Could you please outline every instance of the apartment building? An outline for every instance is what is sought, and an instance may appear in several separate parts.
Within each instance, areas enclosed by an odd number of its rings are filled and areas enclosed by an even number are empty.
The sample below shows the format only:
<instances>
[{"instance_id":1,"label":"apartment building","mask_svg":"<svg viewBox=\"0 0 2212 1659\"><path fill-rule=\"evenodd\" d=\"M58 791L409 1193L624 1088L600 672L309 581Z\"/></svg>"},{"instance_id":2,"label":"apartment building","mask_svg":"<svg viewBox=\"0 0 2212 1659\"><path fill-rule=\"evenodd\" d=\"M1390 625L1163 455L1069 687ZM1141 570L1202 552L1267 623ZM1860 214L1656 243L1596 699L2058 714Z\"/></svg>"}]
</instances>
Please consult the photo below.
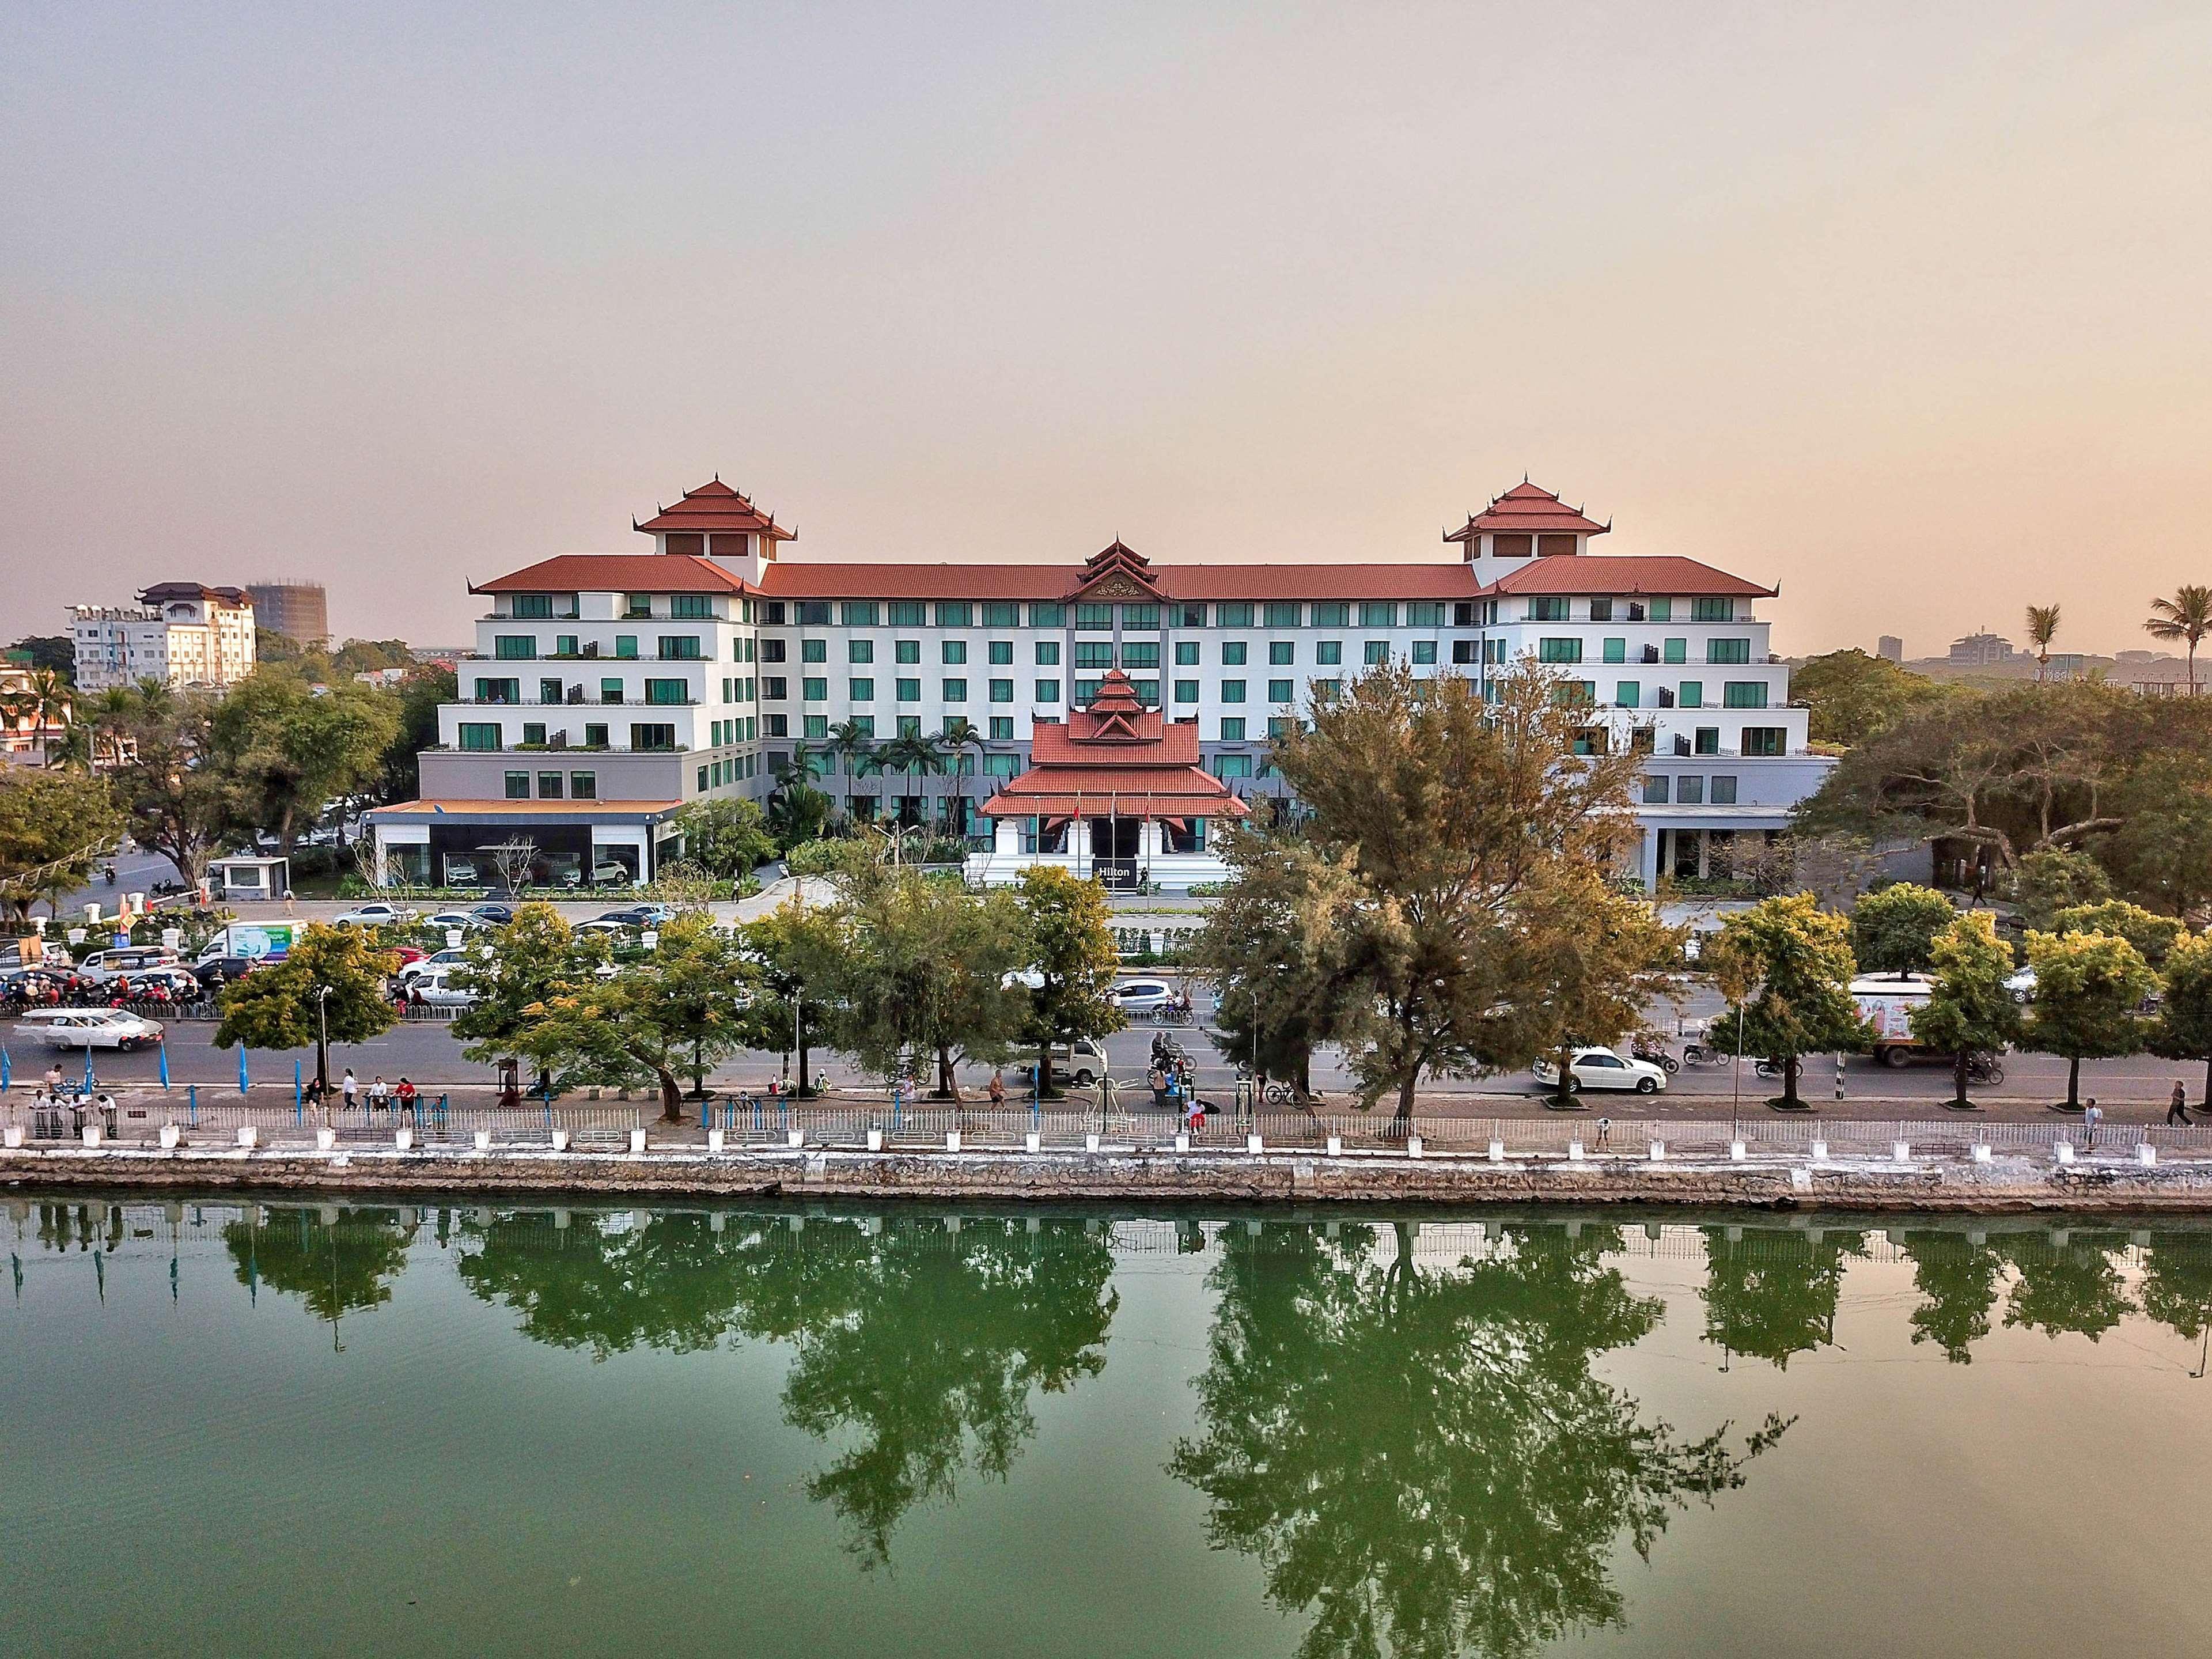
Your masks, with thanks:
<instances>
[{"instance_id":1,"label":"apartment building","mask_svg":"<svg viewBox=\"0 0 2212 1659\"><path fill-rule=\"evenodd\" d=\"M70 613L76 684L81 691L94 692L150 678L176 688L225 688L251 675L256 665L254 609L244 590L189 582L169 582L153 586L138 595L136 607L76 606Z\"/></svg>"},{"instance_id":2,"label":"apartment building","mask_svg":"<svg viewBox=\"0 0 2212 1659\"><path fill-rule=\"evenodd\" d=\"M1610 530L1524 480L1444 538L1457 556L1429 563L1157 563L1116 541L1084 562L981 564L796 560L774 519L717 479L635 528L655 540L652 554L559 556L471 588L489 600L474 654L459 664L461 701L441 710L440 746L422 757L422 799L376 815L388 859L412 880L482 880L501 849L529 840L547 885L646 879L681 846L672 817L686 801L730 794L763 798L801 767L852 817L926 822L970 839L972 874L994 883L1038 860L1169 887L1219 878L1218 827L1285 786L1267 767L1268 740L1370 666L1393 661L1488 683L1524 654L1557 670L1592 711L1588 740L1645 754L1637 875L1706 876L1726 869L1739 836L1775 834L1831 763L1807 751L1807 712L1789 707L1787 667L1772 659L1760 605L1776 592L1681 556L1596 556L1589 544ZM880 751L900 738L939 739L946 769L883 763Z\"/></svg>"}]
</instances>

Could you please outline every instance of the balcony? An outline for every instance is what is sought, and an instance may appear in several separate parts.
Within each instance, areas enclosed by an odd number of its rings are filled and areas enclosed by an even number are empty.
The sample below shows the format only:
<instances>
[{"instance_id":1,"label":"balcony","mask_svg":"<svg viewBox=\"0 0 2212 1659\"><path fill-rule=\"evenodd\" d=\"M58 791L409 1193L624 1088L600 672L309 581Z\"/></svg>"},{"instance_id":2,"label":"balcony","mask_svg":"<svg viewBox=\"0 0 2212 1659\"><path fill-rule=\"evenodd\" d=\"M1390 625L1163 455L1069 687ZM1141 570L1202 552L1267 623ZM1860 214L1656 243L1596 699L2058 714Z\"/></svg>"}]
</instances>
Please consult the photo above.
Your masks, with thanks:
<instances>
[{"instance_id":1,"label":"balcony","mask_svg":"<svg viewBox=\"0 0 2212 1659\"><path fill-rule=\"evenodd\" d=\"M559 701L532 698L478 698L462 696L453 699L453 705L473 707L538 708L599 708L602 707L666 708L699 707L702 700L690 696L681 700L571 696Z\"/></svg>"}]
</instances>

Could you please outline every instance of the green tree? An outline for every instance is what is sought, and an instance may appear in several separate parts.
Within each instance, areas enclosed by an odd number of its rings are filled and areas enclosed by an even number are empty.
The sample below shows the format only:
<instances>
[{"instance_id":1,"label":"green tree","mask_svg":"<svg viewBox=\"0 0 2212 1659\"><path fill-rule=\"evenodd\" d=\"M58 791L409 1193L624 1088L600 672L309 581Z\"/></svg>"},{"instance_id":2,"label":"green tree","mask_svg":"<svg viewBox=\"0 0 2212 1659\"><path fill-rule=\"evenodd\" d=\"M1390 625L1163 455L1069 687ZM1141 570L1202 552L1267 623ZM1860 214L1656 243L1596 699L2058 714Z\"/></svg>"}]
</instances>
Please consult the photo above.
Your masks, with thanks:
<instances>
[{"instance_id":1,"label":"green tree","mask_svg":"<svg viewBox=\"0 0 2212 1659\"><path fill-rule=\"evenodd\" d=\"M2201 1230L2154 1231L2145 1255L2140 1295L2142 1309L2147 1316L2171 1328L2185 1340L2203 1338L2212 1323L2212 1239Z\"/></svg>"},{"instance_id":2,"label":"green tree","mask_svg":"<svg viewBox=\"0 0 2212 1659\"><path fill-rule=\"evenodd\" d=\"M1705 1340L1734 1353L1765 1359L1784 1370L1793 1354L1833 1344L1836 1310L1848 1258L1865 1254L1863 1235L1826 1229L1819 1238L1797 1229L1703 1228L1708 1261L1707 1279L1702 1293L1706 1310Z\"/></svg>"},{"instance_id":3,"label":"green tree","mask_svg":"<svg viewBox=\"0 0 2212 1659\"><path fill-rule=\"evenodd\" d=\"M1866 1046L1869 1034L1848 988L1857 970L1850 945L1850 925L1844 918L1820 910L1809 893L1773 897L1727 918L1702 958L1728 1003L1724 1024L1741 1030L1744 1049L1783 1063L1784 1106L1798 1107L1797 1083L1803 1055L1811 1054L1856 1052Z\"/></svg>"},{"instance_id":4,"label":"green tree","mask_svg":"<svg viewBox=\"0 0 2212 1659\"><path fill-rule=\"evenodd\" d=\"M2206 1068L2203 1109L2212 1113L2212 936L2193 935L2178 940L2166 958L2162 1005L2149 1044L2154 1052L2165 1058L2203 1062Z\"/></svg>"},{"instance_id":5,"label":"green tree","mask_svg":"<svg viewBox=\"0 0 2212 1659\"><path fill-rule=\"evenodd\" d=\"M556 998L588 990L610 957L599 935L577 935L550 903L535 901L517 906L512 922L491 936L473 958L456 965L450 976L454 988L471 993L476 1000L460 1007L447 1029L454 1037L471 1046L464 1051L470 1060L488 1063L520 1056L520 1040L542 1011Z\"/></svg>"},{"instance_id":6,"label":"green tree","mask_svg":"<svg viewBox=\"0 0 2212 1659\"><path fill-rule=\"evenodd\" d=\"M757 968L740 946L702 913L680 915L662 927L655 951L616 973L562 986L549 999L526 1008L519 1030L495 1041L549 1074L555 1088L592 1083L648 1084L659 1092L664 1121L681 1121L682 1078L691 1077L695 1093L703 1093L705 1075L720 1059L744 1047L744 1009L757 978Z\"/></svg>"},{"instance_id":7,"label":"green tree","mask_svg":"<svg viewBox=\"0 0 2212 1659\"><path fill-rule=\"evenodd\" d=\"M2121 1057L2141 1051L2148 1035L2147 1023L2137 1011L2158 981L2137 950L2123 939L2100 933L2054 934L2031 931L2027 940L2029 962L2036 975L2036 989L2026 1040L2033 1049L2066 1058L2069 1063L2066 1110L2080 1109L2079 1074L2082 1059Z\"/></svg>"},{"instance_id":8,"label":"green tree","mask_svg":"<svg viewBox=\"0 0 2212 1659\"><path fill-rule=\"evenodd\" d=\"M33 903L44 897L52 909L60 896L85 884L96 865L116 847L124 823L106 781L98 777L72 771L23 767L0 768L0 916L13 925L25 921Z\"/></svg>"},{"instance_id":9,"label":"green tree","mask_svg":"<svg viewBox=\"0 0 2212 1659\"><path fill-rule=\"evenodd\" d=\"M2195 753L2174 752L2148 756L2114 793L2113 811L2124 820L2118 829L2098 842L2097 858L2120 893L2157 910L2188 917L2198 927L2212 915L2212 762Z\"/></svg>"},{"instance_id":10,"label":"green tree","mask_svg":"<svg viewBox=\"0 0 2212 1659\"><path fill-rule=\"evenodd\" d=\"M1971 1346L1988 1335L2004 1273L2004 1260L1986 1244L1975 1243L1960 1230L1946 1229L1909 1231L1902 1247L1913 1263L1915 1286L1923 1300L1911 1316L1913 1343L1933 1342L1942 1348L1950 1364L1971 1364Z\"/></svg>"},{"instance_id":11,"label":"green tree","mask_svg":"<svg viewBox=\"0 0 2212 1659\"><path fill-rule=\"evenodd\" d=\"M2187 583L2179 587L2172 598L2156 598L2151 602L2152 616L2144 624L2145 632L2160 641L2185 642L2190 692L2194 697L2197 689L2195 659L2198 646L2208 633L2212 633L2212 586Z\"/></svg>"},{"instance_id":12,"label":"green tree","mask_svg":"<svg viewBox=\"0 0 2212 1659\"><path fill-rule=\"evenodd\" d=\"M301 826L313 823L325 800L364 788L380 778L399 728L398 701L386 691L347 682L319 693L296 674L276 668L258 671L237 684L218 702L209 722L206 763L223 779L231 793L233 815L240 821L275 833L283 854L289 856Z\"/></svg>"},{"instance_id":13,"label":"green tree","mask_svg":"<svg viewBox=\"0 0 2212 1659\"><path fill-rule=\"evenodd\" d=\"M718 879L729 880L748 877L757 866L775 857L777 849L759 804L741 797L691 802L678 811L676 821L684 837L686 854Z\"/></svg>"},{"instance_id":14,"label":"green tree","mask_svg":"<svg viewBox=\"0 0 2212 1659\"><path fill-rule=\"evenodd\" d=\"M70 635L26 635L7 648L11 656L20 655L34 672L50 672L58 676L65 685L74 684L75 661L75 644Z\"/></svg>"},{"instance_id":15,"label":"green tree","mask_svg":"<svg viewBox=\"0 0 2212 1659\"><path fill-rule=\"evenodd\" d=\"M818 906L810 908L794 897L743 928L742 942L760 964L760 988L744 1010L743 1026L746 1048L794 1054L798 1091L803 1097L813 1091L808 1062L812 1048L834 1041L839 1027L846 963L846 947L840 911Z\"/></svg>"},{"instance_id":16,"label":"green tree","mask_svg":"<svg viewBox=\"0 0 2212 1659\"><path fill-rule=\"evenodd\" d=\"M1314 1048L1345 1024L1343 999L1357 994L1343 954L1344 937L1318 921L1358 902L1360 894L1348 854L1332 855L1274 825L1259 830L1231 830L1224 854L1238 877L1214 902L1193 945L1190 960L1217 990L1214 1042L1224 1055L1265 1078L1290 1078L1302 1096L1310 1096L1310 1062Z\"/></svg>"},{"instance_id":17,"label":"green tree","mask_svg":"<svg viewBox=\"0 0 2212 1659\"><path fill-rule=\"evenodd\" d=\"M216 1048L244 1047L264 1051L315 1047L318 1082L328 1098L328 1042L358 1043L380 1035L395 1024L394 1007L386 991L386 981L398 968L397 957L354 930L311 924L295 941L284 958L232 982L221 994L221 1018L213 1039Z\"/></svg>"},{"instance_id":18,"label":"green tree","mask_svg":"<svg viewBox=\"0 0 2212 1659\"><path fill-rule=\"evenodd\" d=\"M1591 870L1561 870L1531 888L1514 919L1525 940L1518 955L1524 971L1516 1004L1517 1016L1531 1028L1524 1041L1556 1056L1559 1105L1565 1107L1573 1086L1570 1052L1577 1046L1613 1043L1644 1027L1645 1008L1670 992L1680 963L1684 930L1666 926L1645 901L1613 891Z\"/></svg>"},{"instance_id":19,"label":"green tree","mask_svg":"<svg viewBox=\"0 0 2212 1659\"><path fill-rule=\"evenodd\" d=\"M803 780L811 775L811 758L803 753L769 799L764 815L765 825L780 847L787 848L821 837L836 809L831 797Z\"/></svg>"},{"instance_id":20,"label":"green tree","mask_svg":"<svg viewBox=\"0 0 2212 1659\"><path fill-rule=\"evenodd\" d=\"M419 754L439 741L438 710L441 705L453 702L459 696L457 674L451 669L425 663L412 670L397 690L396 726L393 738L384 751L375 787L379 799L388 804L416 799L420 794Z\"/></svg>"},{"instance_id":21,"label":"green tree","mask_svg":"<svg viewBox=\"0 0 2212 1659\"><path fill-rule=\"evenodd\" d=\"M2026 625L2029 641L2038 662L2037 679L2039 684L2045 679L2052 645L2061 623L2061 606L2055 605L2027 606L2026 613Z\"/></svg>"},{"instance_id":22,"label":"green tree","mask_svg":"<svg viewBox=\"0 0 2212 1659\"><path fill-rule=\"evenodd\" d=\"M2109 878L2100 864L2087 853L2064 849L2051 849L2032 854L2021 860L2014 883L2014 896L2023 921L2031 928L2057 932L2057 918L2062 911L2105 901L2112 892Z\"/></svg>"},{"instance_id":23,"label":"green tree","mask_svg":"<svg viewBox=\"0 0 2212 1659\"><path fill-rule=\"evenodd\" d=\"M2173 917L2157 915L2128 901L2117 898L2067 907L2052 916L2051 930L2061 933L2104 933L2127 939L2155 972L2162 969L2174 944L2188 932L2183 922Z\"/></svg>"},{"instance_id":24,"label":"green tree","mask_svg":"<svg viewBox=\"0 0 2212 1659\"><path fill-rule=\"evenodd\" d=\"M208 762L214 699L203 692L155 698L134 690L127 692L127 708L120 718L128 729L128 750L111 775L129 819L130 833L138 844L168 859L187 887L204 880L208 862L234 824L233 791L221 770Z\"/></svg>"},{"instance_id":25,"label":"green tree","mask_svg":"<svg viewBox=\"0 0 2212 1659\"><path fill-rule=\"evenodd\" d=\"M53 670L34 667L27 673L21 684L0 695L0 712L11 720L25 725L33 734L41 734L44 763L50 767L62 763L72 751L66 738L74 714L73 690L69 678Z\"/></svg>"},{"instance_id":26,"label":"green tree","mask_svg":"<svg viewBox=\"0 0 2212 1659\"><path fill-rule=\"evenodd\" d=\"M1851 913L1850 944L1860 972L1869 974L1899 975L1926 972L1932 962L1935 941L1952 923L1957 914L1948 898L1933 889L1901 882L1866 894L1858 900Z\"/></svg>"},{"instance_id":27,"label":"green tree","mask_svg":"<svg viewBox=\"0 0 2212 1659\"><path fill-rule=\"evenodd\" d=\"M1123 1027L1127 1017L1109 994L1119 963L1104 892L1095 880L1081 879L1060 866L1037 865L1023 870L1015 890L1028 960L1024 963L1027 996L1021 1035L1037 1049L1037 1085L1041 1095L1050 1090L1050 1049L1086 1037L1103 1037Z\"/></svg>"},{"instance_id":28,"label":"green tree","mask_svg":"<svg viewBox=\"0 0 2212 1659\"><path fill-rule=\"evenodd\" d=\"M1939 700L1945 693L1936 683L1886 659L1851 648L1809 658L1790 677L1790 694L1809 708L1809 736L1814 741L1848 746L1862 743L1887 728L1917 707Z\"/></svg>"},{"instance_id":29,"label":"green tree","mask_svg":"<svg viewBox=\"0 0 2212 1659\"><path fill-rule=\"evenodd\" d=\"M926 1054L935 1059L937 1096L950 1098L955 1092L957 1066L963 1060L992 1063L1008 1056L1030 1000L1017 978L1028 951L1022 915L1012 895L1003 888L979 896L909 867L878 866L851 884L844 932L848 945L842 1000L845 1011L838 1045L878 1077L893 1077Z\"/></svg>"},{"instance_id":30,"label":"green tree","mask_svg":"<svg viewBox=\"0 0 2212 1659\"><path fill-rule=\"evenodd\" d=\"M1312 725L1278 738L1272 760L1309 812L1231 834L1224 841L1232 900L1247 882L1273 881L1273 916L1251 905L1237 911L1279 931L1273 944L1257 939L1261 958L1310 963L1328 988L1314 1003L1330 1011L1331 1027L1316 1035L1343 1044L1366 1106L1395 1093L1396 1131L1408 1131L1417 1085L1425 1075L1469 1075L1531 1060L1542 1033L1514 1011L1528 953L1547 948L1520 912L1533 893L1566 870L1615 868L1634 829L1629 794L1641 761L1626 751L1589 754L1589 711L1574 686L1526 660L1493 683L1494 705L1458 675L1418 681L1404 663L1373 669L1314 710Z\"/></svg>"},{"instance_id":31,"label":"green tree","mask_svg":"<svg viewBox=\"0 0 2212 1659\"><path fill-rule=\"evenodd\" d=\"M1603 1256L1622 1247L1615 1229L1507 1223L1504 1249L1443 1267L1422 1265L1406 1223L1389 1251L1372 1225L1346 1223L1332 1239L1316 1224L1277 1224L1224 1232L1195 1431L1178 1444L1168 1468L1207 1498L1209 1542L1252 1557L1278 1609L1310 1620L1297 1651L1307 1659L1525 1655L1571 1634L1624 1625L1626 1606L1613 1575L1623 1543L1647 1561L1674 1512L1744 1485L1748 1464L1787 1428L1773 1418L1737 1447L1726 1424L1701 1437L1683 1437L1597 1371L1596 1358L1644 1337L1664 1311L1659 1298L1637 1296Z\"/></svg>"},{"instance_id":32,"label":"green tree","mask_svg":"<svg viewBox=\"0 0 2212 1659\"><path fill-rule=\"evenodd\" d=\"M1975 1052L2000 1053L2021 1036L2021 1013L2006 982L2013 969L2012 954L1997 937L1990 914L1977 911L1957 916L1933 944L1935 982L1927 1002L1911 1012L1911 1027L1915 1039L1933 1049L1954 1054L1954 1106L1966 1108L1969 1057Z\"/></svg>"}]
</instances>

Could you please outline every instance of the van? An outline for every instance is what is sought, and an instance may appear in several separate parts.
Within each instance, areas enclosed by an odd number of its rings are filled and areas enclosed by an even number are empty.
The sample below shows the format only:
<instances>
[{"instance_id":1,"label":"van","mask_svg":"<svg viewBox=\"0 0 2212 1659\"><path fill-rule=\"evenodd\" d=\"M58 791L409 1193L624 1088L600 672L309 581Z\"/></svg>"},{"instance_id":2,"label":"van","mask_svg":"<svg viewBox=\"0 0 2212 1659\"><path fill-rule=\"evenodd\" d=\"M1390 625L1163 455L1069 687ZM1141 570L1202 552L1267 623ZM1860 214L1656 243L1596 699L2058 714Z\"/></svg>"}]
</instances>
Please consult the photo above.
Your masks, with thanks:
<instances>
[{"instance_id":1,"label":"van","mask_svg":"<svg viewBox=\"0 0 2212 1659\"><path fill-rule=\"evenodd\" d=\"M1090 1087L1110 1073L1103 1046L1093 1039L1082 1039L1072 1044L1055 1045L1051 1056L1052 1085Z\"/></svg>"},{"instance_id":2,"label":"van","mask_svg":"<svg viewBox=\"0 0 2212 1659\"><path fill-rule=\"evenodd\" d=\"M1934 980L1922 975L1865 975L1850 981L1849 991L1858 1015L1870 1026L1873 1054L1878 1063L1898 1068L1907 1065L1922 1049L1911 1028L1912 1012L1927 1005L1934 988Z\"/></svg>"},{"instance_id":3,"label":"van","mask_svg":"<svg viewBox=\"0 0 2212 1659\"><path fill-rule=\"evenodd\" d=\"M177 952L158 946L117 946L90 952L77 967L78 974L98 983L153 968L182 965Z\"/></svg>"}]
</instances>

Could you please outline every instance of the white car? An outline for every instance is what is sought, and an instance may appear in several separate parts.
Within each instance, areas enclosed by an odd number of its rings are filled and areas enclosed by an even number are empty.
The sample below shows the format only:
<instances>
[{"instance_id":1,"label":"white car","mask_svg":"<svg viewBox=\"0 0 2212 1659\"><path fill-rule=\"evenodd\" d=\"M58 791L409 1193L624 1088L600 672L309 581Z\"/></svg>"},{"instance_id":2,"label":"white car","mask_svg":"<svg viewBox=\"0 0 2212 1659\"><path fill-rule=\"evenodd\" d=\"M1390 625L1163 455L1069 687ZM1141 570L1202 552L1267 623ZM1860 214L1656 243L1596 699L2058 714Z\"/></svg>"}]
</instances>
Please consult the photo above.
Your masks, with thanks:
<instances>
[{"instance_id":1,"label":"white car","mask_svg":"<svg viewBox=\"0 0 2212 1659\"><path fill-rule=\"evenodd\" d=\"M1649 1095L1665 1090L1667 1079L1662 1068L1650 1062L1622 1057L1608 1048L1587 1047L1571 1051L1569 1086L1571 1091L1595 1090L1628 1091ZM1556 1064L1549 1057L1538 1060L1532 1068L1537 1080L1547 1088L1556 1088L1559 1079Z\"/></svg>"},{"instance_id":2,"label":"white car","mask_svg":"<svg viewBox=\"0 0 2212 1659\"><path fill-rule=\"evenodd\" d=\"M1125 1013L1145 1015L1153 1013L1174 1002L1176 997L1176 988L1167 981L1155 977L1128 981L1114 986L1108 994Z\"/></svg>"},{"instance_id":3,"label":"white car","mask_svg":"<svg viewBox=\"0 0 2212 1659\"><path fill-rule=\"evenodd\" d=\"M22 1018L19 1029L54 1048L102 1048L129 1050L160 1045L163 1038L163 1027L158 1023L116 1009L92 1008L55 1008L33 1011Z\"/></svg>"},{"instance_id":4,"label":"white car","mask_svg":"<svg viewBox=\"0 0 2212 1659\"><path fill-rule=\"evenodd\" d=\"M465 932L477 929L486 926L485 919L471 912L449 910L439 912L424 919L420 925L433 929L458 929Z\"/></svg>"},{"instance_id":5,"label":"white car","mask_svg":"<svg viewBox=\"0 0 2212 1659\"><path fill-rule=\"evenodd\" d=\"M333 925L342 927L355 926L374 927L392 925L410 921L415 914L412 910L400 908L381 902L369 902L343 913L333 919Z\"/></svg>"},{"instance_id":6,"label":"white car","mask_svg":"<svg viewBox=\"0 0 2212 1659\"><path fill-rule=\"evenodd\" d=\"M458 988L449 981L449 969L441 967L414 981L409 988L410 998L418 996L423 1004L434 1006L469 1006L478 1000L475 993Z\"/></svg>"},{"instance_id":7,"label":"white car","mask_svg":"<svg viewBox=\"0 0 2212 1659\"><path fill-rule=\"evenodd\" d=\"M2033 1000L2037 984L2037 975L2033 966L2021 968L2004 981L2005 987L2017 1004L2027 1004Z\"/></svg>"},{"instance_id":8,"label":"white car","mask_svg":"<svg viewBox=\"0 0 2212 1659\"><path fill-rule=\"evenodd\" d=\"M473 953L467 949L450 948L401 965L398 975L398 982L404 988L425 976L471 959Z\"/></svg>"}]
</instances>

